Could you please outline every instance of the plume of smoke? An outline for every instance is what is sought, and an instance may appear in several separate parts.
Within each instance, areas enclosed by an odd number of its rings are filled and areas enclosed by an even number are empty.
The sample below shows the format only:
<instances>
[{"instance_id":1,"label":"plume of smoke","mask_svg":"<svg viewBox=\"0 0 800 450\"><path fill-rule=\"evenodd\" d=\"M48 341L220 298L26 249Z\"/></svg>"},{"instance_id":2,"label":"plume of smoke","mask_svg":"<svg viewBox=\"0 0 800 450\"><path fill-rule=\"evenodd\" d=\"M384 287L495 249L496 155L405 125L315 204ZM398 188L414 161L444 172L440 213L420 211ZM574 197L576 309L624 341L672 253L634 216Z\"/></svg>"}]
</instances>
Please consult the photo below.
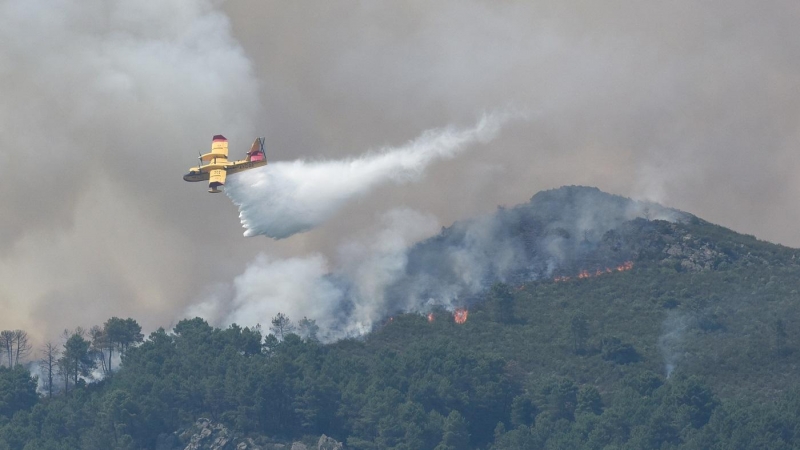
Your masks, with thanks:
<instances>
[{"instance_id":1,"label":"plume of smoke","mask_svg":"<svg viewBox=\"0 0 800 450\"><path fill-rule=\"evenodd\" d=\"M411 243L434 232L438 224L434 218L404 208L386 212L379 221L378 231L343 243L339 248L338 263L333 271L327 258L320 254L278 260L261 254L230 286L217 286L202 300L185 311L185 315L203 317L216 325L239 324L247 327L268 323L279 311L296 321L304 317L315 320L320 329L319 338L326 342L350 336L360 335L371 330L376 322L383 318L389 309L384 296L385 288L405 272L407 249Z\"/></svg>"},{"instance_id":2,"label":"plume of smoke","mask_svg":"<svg viewBox=\"0 0 800 450\"><path fill-rule=\"evenodd\" d=\"M387 288L405 275L408 262L408 252L411 244L418 240L431 235L437 230L438 222L434 217L406 209L395 209L383 215L378 225L379 229L372 238L365 240L350 240L339 248L339 264L342 274L353 284L353 316L359 325L348 328L361 332L369 330L374 322L396 311L418 312L426 308L421 303L409 304L394 301L387 293Z\"/></svg>"},{"instance_id":3,"label":"plume of smoke","mask_svg":"<svg viewBox=\"0 0 800 450\"><path fill-rule=\"evenodd\" d=\"M391 298L391 302L406 311L423 311L434 306L452 309L467 302L469 298L485 290L495 281L508 282L513 273L527 266L524 245L513 234L513 228L502 217L502 210L496 215L484 216L454 226L444 232L442 238L429 240L410 249L405 270L388 289L387 295Z\"/></svg>"},{"instance_id":4,"label":"plume of smoke","mask_svg":"<svg viewBox=\"0 0 800 450\"><path fill-rule=\"evenodd\" d=\"M410 250L406 272L389 289L393 304L407 305L410 311L425 303L447 307L462 306L495 282L518 283L551 277L556 270L574 271L581 269L613 266L632 257L630 252L611 249L605 234L631 220L645 216L667 220L682 220L686 215L659 205L634 201L622 197L605 194L594 188L574 186L539 193L532 198L530 203L507 209L502 207L494 214L457 223L447 229L438 237L421 243Z\"/></svg>"},{"instance_id":5,"label":"plume of smoke","mask_svg":"<svg viewBox=\"0 0 800 450\"><path fill-rule=\"evenodd\" d=\"M46 392L45 379L45 373L38 361L30 361L25 366L32 376L36 378L37 382L36 392L41 395L45 395L47 391Z\"/></svg>"},{"instance_id":6,"label":"plume of smoke","mask_svg":"<svg viewBox=\"0 0 800 450\"><path fill-rule=\"evenodd\" d=\"M313 254L306 257L298 257L286 259L273 259L263 255L250 265L244 273L235 279L234 284L235 295L223 323L236 323L245 325L266 324L280 311L296 321L305 316L317 321L322 332L321 337L326 338L330 332L339 328L341 321L339 311L345 310L346 288L340 285L333 279L327 276L330 271L327 260L320 254Z\"/></svg>"},{"instance_id":7,"label":"plume of smoke","mask_svg":"<svg viewBox=\"0 0 800 450\"><path fill-rule=\"evenodd\" d=\"M340 160L277 162L262 168L248 171L232 176L226 185L226 193L239 208L241 222L245 230L244 236L264 235L277 239L285 238L314 228L330 218L350 200L366 193L377 186L386 183L404 183L418 179L430 163L438 159L452 158L476 142L484 143L493 139L509 115L505 113L491 113L483 116L474 127L466 128L449 127L429 130L416 139L401 147L387 148L352 159Z\"/></svg>"},{"instance_id":8,"label":"plume of smoke","mask_svg":"<svg viewBox=\"0 0 800 450\"><path fill-rule=\"evenodd\" d=\"M285 259L276 259L261 255L229 286L218 285L209 290L206 298L186 311L189 316L198 315L217 325L238 324L248 326L266 323L280 311L295 320L305 317L315 320L320 327L320 338L325 341L364 334L391 314L399 312L426 312L435 306L450 309L469 303L474 296L486 290L495 281L511 282L535 279L542 275L526 250L525 238L516 234L524 215L518 210L506 210L460 223L444 231L440 237L419 242L435 233L439 224L434 218L408 209L394 209L381 216L373 233L352 238L340 244L333 264L321 254ZM598 219L592 226L581 211L580 216L563 218L563 226L578 226L581 230L603 226Z\"/></svg>"},{"instance_id":9,"label":"plume of smoke","mask_svg":"<svg viewBox=\"0 0 800 450\"><path fill-rule=\"evenodd\" d=\"M658 345L664 359L664 368L666 377L669 378L676 368L685 353L684 348L684 344L687 332L693 323L693 319L689 316L672 311L670 311L662 326L663 330L662 334L659 338Z\"/></svg>"},{"instance_id":10,"label":"plume of smoke","mask_svg":"<svg viewBox=\"0 0 800 450\"><path fill-rule=\"evenodd\" d=\"M280 311L295 320L305 317L316 320L320 328L320 338L327 341L366 333L389 315L399 312L425 313L435 306L450 309L472 303L496 281L515 283L549 277L554 270L578 264L583 260L598 261L607 249L602 238L606 232L644 214L658 217L681 216L658 205L646 204L603 193L593 188L567 187L538 194L527 204L508 209L500 208L496 213L456 223L433 238L421 240L435 234L438 224L435 218L407 209L396 209L383 214L375 225L374 232L361 234L340 244L332 262L320 254L280 260L261 255L230 285L220 285L208 290L208 297L186 311L189 316L200 315L216 325L239 324L249 326L266 323ZM660 343L672 368L679 355L684 323L680 318L665 323L665 334ZM628 253L608 251L615 258L629 258Z\"/></svg>"}]
</instances>

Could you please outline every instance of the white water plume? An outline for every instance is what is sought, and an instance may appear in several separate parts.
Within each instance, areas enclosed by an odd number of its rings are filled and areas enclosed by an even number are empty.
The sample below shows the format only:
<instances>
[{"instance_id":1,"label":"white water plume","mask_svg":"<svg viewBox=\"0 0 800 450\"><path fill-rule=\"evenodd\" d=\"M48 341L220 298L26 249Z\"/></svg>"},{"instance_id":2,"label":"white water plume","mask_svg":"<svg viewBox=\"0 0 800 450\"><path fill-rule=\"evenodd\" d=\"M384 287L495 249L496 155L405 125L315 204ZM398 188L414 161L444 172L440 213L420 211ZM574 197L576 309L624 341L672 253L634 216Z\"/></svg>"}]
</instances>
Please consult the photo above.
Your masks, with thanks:
<instances>
[{"instance_id":1,"label":"white water plume","mask_svg":"<svg viewBox=\"0 0 800 450\"><path fill-rule=\"evenodd\" d=\"M454 157L474 143L485 143L493 139L509 114L494 113L483 116L475 126L463 129L452 127L429 130L402 147L386 148L351 159L312 161L298 160L272 163L264 167L240 173L229 178L225 191L239 209L245 236L265 235L275 239L282 239L314 228L330 218L350 200L367 193L376 186L390 182L398 184L417 180L432 161Z\"/></svg>"}]
</instances>

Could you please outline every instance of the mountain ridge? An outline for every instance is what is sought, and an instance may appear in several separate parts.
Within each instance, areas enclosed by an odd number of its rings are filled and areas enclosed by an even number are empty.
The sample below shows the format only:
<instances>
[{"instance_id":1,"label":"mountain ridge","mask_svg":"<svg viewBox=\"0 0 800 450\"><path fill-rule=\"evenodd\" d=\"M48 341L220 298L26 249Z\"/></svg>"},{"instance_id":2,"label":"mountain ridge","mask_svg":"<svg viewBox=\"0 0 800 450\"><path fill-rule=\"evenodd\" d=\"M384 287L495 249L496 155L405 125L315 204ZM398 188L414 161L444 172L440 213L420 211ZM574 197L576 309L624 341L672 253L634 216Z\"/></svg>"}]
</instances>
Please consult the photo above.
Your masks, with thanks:
<instances>
[{"instance_id":1,"label":"mountain ridge","mask_svg":"<svg viewBox=\"0 0 800 450\"><path fill-rule=\"evenodd\" d=\"M409 296L450 295L449 302L400 303L392 316L364 336L323 345L305 328L296 333L283 321L264 337L260 328L216 328L199 318L181 320L170 333L162 328L125 352L119 370L97 383L74 383L69 393L37 399L34 378L22 367L0 369L0 400L0 423L0 449L149 449L161 443L177 450L180 434L204 417L246 442L287 443L315 440L323 434L360 450L572 448L603 449L788 449L800 446L800 347L800 269L793 249L740 234L685 213L656 206L630 207L632 200L584 187L567 187L534 195L530 202L485 217L461 221L409 249L406 277L393 287L397 296L407 287ZM438 272L425 273L438 263Z\"/></svg>"},{"instance_id":2,"label":"mountain ridge","mask_svg":"<svg viewBox=\"0 0 800 450\"><path fill-rule=\"evenodd\" d=\"M683 270L697 271L745 260L755 261L757 257L737 250L746 247L763 247L763 242L746 235L728 235L731 231L709 223L691 214L650 202L640 201L605 193L594 187L567 186L534 194L529 202L508 208L500 207L495 213L455 222L435 236L417 243L409 249L405 271L402 277L386 290L398 308L394 311L413 310L415 306L426 302L436 305L461 305L471 303L495 281L517 284L535 280L577 275L583 271L593 273L622 265L628 262L660 260L662 264L676 264ZM789 252L788 248L779 245L766 252L772 257ZM713 241L717 238L723 239L719 244Z\"/></svg>"}]
</instances>

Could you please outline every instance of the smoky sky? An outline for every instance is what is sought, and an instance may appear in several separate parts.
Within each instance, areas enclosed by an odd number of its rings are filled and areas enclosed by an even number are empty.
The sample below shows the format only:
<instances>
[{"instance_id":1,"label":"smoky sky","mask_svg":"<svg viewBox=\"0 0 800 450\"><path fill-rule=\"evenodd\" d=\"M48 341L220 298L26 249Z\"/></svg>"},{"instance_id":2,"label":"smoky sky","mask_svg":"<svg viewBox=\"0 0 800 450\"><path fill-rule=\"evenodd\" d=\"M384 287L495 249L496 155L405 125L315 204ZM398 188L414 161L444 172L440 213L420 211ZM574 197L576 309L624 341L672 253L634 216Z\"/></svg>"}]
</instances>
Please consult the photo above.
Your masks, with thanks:
<instances>
[{"instance_id":1,"label":"smoky sky","mask_svg":"<svg viewBox=\"0 0 800 450\"><path fill-rule=\"evenodd\" d=\"M112 316L133 316L148 330L173 324L187 308L246 271L259 253L270 261L316 254L335 255L341 243L374 226L392 208L408 208L441 225L525 201L538 191L568 184L592 185L616 194L657 201L763 239L798 247L800 134L800 6L794 1L623 2L549 1L332 2L241 0L224 2L200 0L122 1L0 0L0 127L4 165L0 214L0 328L23 328L41 338L51 338L67 327L98 325ZM529 110L528 120L511 123L494 139L454 159L435 163L416 183L380 186L315 230L280 241L243 237L237 209L225 195L208 195L202 185L182 182L181 176L209 146L212 134L225 134L233 154L244 153L255 136L265 136L270 161L350 158L378 148L401 146L430 128L471 125L483 112L509 107Z\"/></svg>"}]
</instances>

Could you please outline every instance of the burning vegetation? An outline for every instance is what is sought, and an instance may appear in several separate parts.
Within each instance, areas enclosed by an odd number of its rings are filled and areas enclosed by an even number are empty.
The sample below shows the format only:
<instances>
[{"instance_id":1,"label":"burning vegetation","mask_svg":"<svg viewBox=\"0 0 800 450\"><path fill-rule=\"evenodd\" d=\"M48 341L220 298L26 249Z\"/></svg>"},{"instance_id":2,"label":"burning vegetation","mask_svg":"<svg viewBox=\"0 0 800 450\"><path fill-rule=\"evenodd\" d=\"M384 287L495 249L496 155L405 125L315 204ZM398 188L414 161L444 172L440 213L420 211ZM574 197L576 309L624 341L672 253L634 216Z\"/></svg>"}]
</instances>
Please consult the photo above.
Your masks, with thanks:
<instances>
[{"instance_id":1,"label":"burning vegetation","mask_svg":"<svg viewBox=\"0 0 800 450\"><path fill-rule=\"evenodd\" d=\"M454 319L455 323L460 324L464 324L467 320L468 314L468 310L464 308L459 308L454 311Z\"/></svg>"},{"instance_id":2,"label":"burning vegetation","mask_svg":"<svg viewBox=\"0 0 800 450\"><path fill-rule=\"evenodd\" d=\"M631 270L633 267L633 261L627 261L613 268L607 267L603 269L597 269L596 271L592 272L585 270L580 271L574 278L581 279L586 279L616 272L621 272ZM554 282L565 282L570 280L574 277L568 276L558 276L553 279Z\"/></svg>"}]
</instances>

